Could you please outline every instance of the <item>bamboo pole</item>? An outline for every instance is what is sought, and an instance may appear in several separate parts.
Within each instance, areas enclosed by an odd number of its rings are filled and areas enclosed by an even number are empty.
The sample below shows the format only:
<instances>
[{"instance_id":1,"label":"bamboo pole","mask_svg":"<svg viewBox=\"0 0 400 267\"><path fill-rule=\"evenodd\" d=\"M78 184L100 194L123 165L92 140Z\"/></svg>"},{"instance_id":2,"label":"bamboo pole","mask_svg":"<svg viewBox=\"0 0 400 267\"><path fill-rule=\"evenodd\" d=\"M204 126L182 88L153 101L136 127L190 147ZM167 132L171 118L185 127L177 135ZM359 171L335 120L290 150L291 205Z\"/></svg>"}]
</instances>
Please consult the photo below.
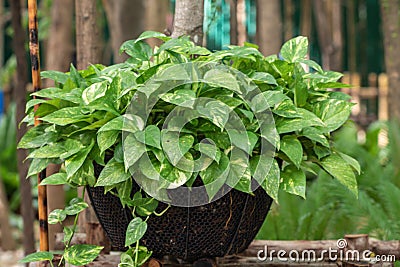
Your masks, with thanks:
<instances>
[{"instance_id":1,"label":"bamboo pole","mask_svg":"<svg viewBox=\"0 0 400 267\"><path fill-rule=\"evenodd\" d=\"M37 5L37 0L28 0L29 33L29 44L31 60L32 81L34 92L39 91L41 87L40 72L39 42L38 35ZM46 170L44 170L38 174L38 211L40 230L40 251L48 251L49 249L48 227L47 216L47 199L46 186L40 185L41 181L46 177ZM36 126L40 124L40 120L36 117L35 118L34 125ZM36 110L40 105L35 105L34 109Z\"/></svg>"}]
</instances>

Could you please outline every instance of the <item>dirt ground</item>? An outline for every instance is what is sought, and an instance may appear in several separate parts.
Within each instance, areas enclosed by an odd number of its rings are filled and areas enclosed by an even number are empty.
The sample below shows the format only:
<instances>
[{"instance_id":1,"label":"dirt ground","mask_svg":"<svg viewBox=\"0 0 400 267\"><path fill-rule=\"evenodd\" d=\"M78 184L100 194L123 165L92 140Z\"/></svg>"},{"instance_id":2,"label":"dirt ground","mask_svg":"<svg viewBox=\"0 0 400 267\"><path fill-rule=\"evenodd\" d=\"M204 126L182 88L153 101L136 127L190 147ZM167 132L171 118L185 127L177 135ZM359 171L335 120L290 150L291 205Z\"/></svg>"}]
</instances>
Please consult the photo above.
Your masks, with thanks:
<instances>
[{"instance_id":1,"label":"dirt ground","mask_svg":"<svg viewBox=\"0 0 400 267\"><path fill-rule=\"evenodd\" d=\"M22 259L23 257L23 253L21 250L13 251L4 251L0 250L0 267L21 267L25 266L22 264L18 264L18 260Z\"/></svg>"}]
</instances>

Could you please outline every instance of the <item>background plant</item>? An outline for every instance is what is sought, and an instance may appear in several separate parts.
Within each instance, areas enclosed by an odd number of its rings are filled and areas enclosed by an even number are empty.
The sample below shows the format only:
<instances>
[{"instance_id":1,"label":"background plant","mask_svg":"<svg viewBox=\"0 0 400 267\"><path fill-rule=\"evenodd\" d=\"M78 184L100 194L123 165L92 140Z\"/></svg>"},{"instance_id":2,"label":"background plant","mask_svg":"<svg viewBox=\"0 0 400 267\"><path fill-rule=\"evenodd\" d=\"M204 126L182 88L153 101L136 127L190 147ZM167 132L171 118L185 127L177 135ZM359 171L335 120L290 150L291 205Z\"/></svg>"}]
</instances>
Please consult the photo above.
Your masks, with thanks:
<instances>
[{"instance_id":1,"label":"background plant","mask_svg":"<svg viewBox=\"0 0 400 267\"><path fill-rule=\"evenodd\" d=\"M124 63L110 66L94 65L85 70L77 71L72 65L69 73L51 71L43 72L41 77L53 79L56 83L56 87L47 88L33 94L34 98L27 103L27 121L31 123L33 116L38 116L43 123L29 130L20 143L18 147L32 150L28 157L32 160L28 176L36 175L50 163L64 163L61 171L45 179L42 184L68 184L74 186L104 186L106 191L117 195L123 204L132 210L133 219L128 227L125 245L130 248L121 256L121 266L140 266L152 253L139 244L147 228L146 220L150 216L160 216L156 211L157 201L142 191L131 194L133 181L128 169L133 167L135 176L150 182L160 176L166 177L169 184L191 186L194 180L200 177L211 199L222 186L209 187L222 173L225 181L234 180L233 188L251 194L251 178L261 177L261 185L271 197L278 201L279 188L289 193L305 197L306 187L306 174L323 170L348 188L353 194L358 195L354 170L360 171L359 163L330 143L330 134L341 126L348 118L352 104L346 94L327 89L347 86L337 82L341 73L323 70L316 62L306 59L308 44L306 37L296 37L283 45L279 58L275 56L264 57L254 45L246 43L244 47L230 46L228 50L213 52L194 45L187 36L173 39L157 32L145 32L137 40L124 42L120 52L125 52L131 57ZM154 90L145 86L146 82L160 73L169 74L176 80L185 75L185 69L180 73L168 73L169 67L188 62L213 62L230 66L248 76L258 86L259 92L253 87L244 92L252 101L241 99L237 77L215 69L209 70L204 76L205 81L196 83L179 85L172 91L156 96L160 99L153 108L146 122L141 119L139 110L137 114L125 114L133 98L145 100ZM188 122L173 140L180 149L179 154L167 154L161 137L172 133L164 131L161 127L170 111L175 108L188 107L188 103L192 103L189 107L206 116ZM65 227L65 245L64 259L71 264L82 265L94 259L102 247L87 245L69 245L76 226L76 222L72 229ZM88 205L76 197L66 209L53 211L49 218L49 223L61 223L67 215L76 215ZM242 138L231 139L224 127L231 110L236 113L245 129ZM266 172L256 166L263 163L261 144L262 140L272 143L277 149L270 171ZM266 135L256 119L256 114L264 112L270 108L277 128ZM205 167L199 172L191 172L179 167L178 163L187 160L200 159L201 154L205 156L202 163ZM153 51L143 40L154 36L165 42ZM96 165L104 166L98 178L93 174ZM131 133L125 138L131 138L123 147L122 132ZM241 156L229 161L235 148ZM207 104L197 101L200 97L212 99ZM145 165L144 158L151 158L151 168ZM200 143L205 138L210 140L209 144ZM37 110L33 111L34 104L41 104ZM304 65L312 68L312 72L306 71ZM250 166L243 160L250 157ZM158 184L157 189L167 189Z\"/></svg>"},{"instance_id":2,"label":"background plant","mask_svg":"<svg viewBox=\"0 0 400 267\"><path fill-rule=\"evenodd\" d=\"M383 240L398 240L400 236L399 214L398 210L400 202L398 196L400 192L399 175L399 170L397 162L400 136L398 123L375 122L371 125L366 133L365 140L360 142L357 137L358 133L356 125L349 123L342 129L334 135L335 147L358 159L363 171L357 178L359 189L359 199L355 199L353 195L348 192L344 192L342 186L322 173L317 177L309 177L309 190L307 194L307 202L296 197L281 193L279 205L272 208L263 228L259 232L258 239L300 239L317 240L342 238L344 234L353 233L367 233L371 236ZM381 144L385 137L389 138L387 144Z\"/></svg>"}]
</instances>

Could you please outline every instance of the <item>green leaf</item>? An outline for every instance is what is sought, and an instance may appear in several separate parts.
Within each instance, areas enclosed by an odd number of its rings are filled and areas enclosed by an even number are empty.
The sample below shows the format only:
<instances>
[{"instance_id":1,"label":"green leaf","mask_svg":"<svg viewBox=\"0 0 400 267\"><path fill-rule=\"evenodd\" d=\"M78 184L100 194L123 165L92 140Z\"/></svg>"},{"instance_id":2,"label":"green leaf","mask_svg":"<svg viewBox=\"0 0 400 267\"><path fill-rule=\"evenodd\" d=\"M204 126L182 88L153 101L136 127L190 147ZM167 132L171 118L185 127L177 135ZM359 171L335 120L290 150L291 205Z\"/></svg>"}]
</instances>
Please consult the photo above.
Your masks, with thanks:
<instances>
[{"instance_id":1,"label":"green leaf","mask_svg":"<svg viewBox=\"0 0 400 267\"><path fill-rule=\"evenodd\" d=\"M73 81L77 86L78 87L84 88L86 85L86 81L80 74L74 66L72 63L70 66L70 76Z\"/></svg>"},{"instance_id":2,"label":"green leaf","mask_svg":"<svg viewBox=\"0 0 400 267\"><path fill-rule=\"evenodd\" d=\"M337 153L352 167L356 170L359 175L361 174L361 168L359 162L355 159L348 155L340 152Z\"/></svg>"},{"instance_id":3,"label":"green leaf","mask_svg":"<svg viewBox=\"0 0 400 267\"><path fill-rule=\"evenodd\" d=\"M87 105L99 98L104 97L107 91L108 87L108 82L106 81L102 81L104 82L98 82L91 85L84 90L82 94L82 98L85 104Z\"/></svg>"},{"instance_id":4,"label":"green leaf","mask_svg":"<svg viewBox=\"0 0 400 267\"><path fill-rule=\"evenodd\" d=\"M198 150L201 153L212 159L218 163L219 163L221 156L221 152L211 140L205 139L207 140L202 140L202 142L198 143L194 146L194 149Z\"/></svg>"},{"instance_id":5,"label":"green leaf","mask_svg":"<svg viewBox=\"0 0 400 267\"><path fill-rule=\"evenodd\" d=\"M63 126L70 124L71 124L82 121L88 121L90 117L87 116L82 113L82 107L66 107L68 108L63 108L43 117L40 119L43 121Z\"/></svg>"},{"instance_id":6,"label":"green leaf","mask_svg":"<svg viewBox=\"0 0 400 267\"><path fill-rule=\"evenodd\" d=\"M226 88L232 91L240 93L240 88L235 76L229 73L225 70L217 69L212 69L205 73L204 77L204 81L215 87L221 87Z\"/></svg>"},{"instance_id":7,"label":"green leaf","mask_svg":"<svg viewBox=\"0 0 400 267\"><path fill-rule=\"evenodd\" d=\"M67 175L68 178L72 177L84 163L94 144L93 140L92 143L88 146L72 156L65 160L65 168Z\"/></svg>"},{"instance_id":8,"label":"green leaf","mask_svg":"<svg viewBox=\"0 0 400 267\"><path fill-rule=\"evenodd\" d=\"M158 206L158 202L156 199L152 198L140 198L142 199L133 200L130 204L136 207L135 212L140 216L148 216L150 215L155 211Z\"/></svg>"},{"instance_id":9,"label":"green leaf","mask_svg":"<svg viewBox=\"0 0 400 267\"><path fill-rule=\"evenodd\" d=\"M302 130L302 135L308 138L313 141L317 142L324 146L329 148L330 146L328 140L321 130L319 130L313 127L307 127Z\"/></svg>"},{"instance_id":10,"label":"green leaf","mask_svg":"<svg viewBox=\"0 0 400 267\"><path fill-rule=\"evenodd\" d=\"M318 158L319 159L323 158L331 154L331 151L329 147L319 146L321 145L315 144L313 148L314 151Z\"/></svg>"},{"instance_id":11,"label":"green leaf","mask_svg":"<svg viewBox=\"0 0 400 267\"><path fill-rule=\"evenodd\" d=\"M128 203L131 197L131 194L133 186L132 179L129 179L125 181L120 183L115 186L117 190L118 196L120 199L122 204L124 205ZM112 185L111 187L113 187Z\"/></svg>"},{"instance_id":12,"label":"green leaf","mask_svg":"<svg viewBox=\"0 0 400 267\"><path fill-rule=\"evenodd\" d=\"M227 149L231 146L231 142L229 137L227 133L226 132L222 132L208 131L206 133L205 131L205 136L210 139L214 141L217 146L218 147L222 149Z\"/></svg>"},{"instance_id":13,"label":"green leaf","mask_svg":"<svg viewBox=\"0 0 400 267\"><path fill-rule=\"evenodd\" d=\"M229 113L232 111L230 107L220 101L209 101L204 105L197 105L196 108L197 111L206 118L207 118L220 128L223 129L229 118Z\"/></svg>"},{"instance_id":14,"label":"green leaf","mask_svg":"<svg viewBox=\"0 0 400 267\"><path fill-rule=\"evenodd\" d=\"M228 185L233 188L236 188L236 186L240 186L238 184L242 178L248 179L250 175L250 170L247 177L247 170L249 166L249 162L248 155L240 149L236 149L234 148L231 153L230 160L230 166L227 182ZM244 191L248 191L249 187Z\"/></svg>"},{"instance_id":15,"label":"green leaf","mask_svg":"<svg viewBox=\"0 0 400 267\"><path fill-rule=\"evenodd\" d=\"M307 56L308 48L308 41L307 37L302 36L298 36L298 37L292 39L288 41L283 45L281 50L280 53L283 58L289 62L295 62L305 58Z\"/></svg>"},{"instance_id":16,"label":"green leaf","mask_svg":"<svg viewBox=\"0 0 400 267\"><path fill-rule=\"evenodd\" d=\"M67 178L67 181L72 184L79 186L85 185L94 186L96 179L94 175L94 171L93 160L86 158L86 159L82 165L72 176Z\"/></svg>"},{"instance_id":17,"label":"green leaf","mask_svg":"<svg viewBox=\"0 0 400 267\"><path fill-rule=\"evenodd\" d=\"M226 155L222 153L221 158L219 163L213 162L207 169L200 171L200 176L206 189L210 202L225 183L229 172L229 159Z\"/></svg>"},{"instance_id":18,"label":"green leaf","mask_svg":"<svg viewBox=\"0 0 400 267\"><path fill-rule=\"evenodd\" d=\"M82 266L88 264L92 262L97 258L101 251L104 247L92 245L82 244L78 244L70 247L65 250L64 255L65 260L70 264L78 266Z\"/></svg>"},{"instance_id":19,"label":"green leaf","mask_svg":"<svg viewBox=\"0 0 400 267\"><path fill-rule=\"evenodd\" d=\"M244 103L243 100L235 98L231 95L216 95L214 98L224 103L228 106L234 109L235 108Z\"/></svg>"},{"instance_id":20,"label":"green leaf","mask_svg":"<svg viewBox=\"0 0 400 267\"><path fill-rule=\"evenodd\" d=\"M102 131L97 133L97 143L100 149L100 153L102 153L108 149L115 144L121 132L119 131L113 131L109 130L111 131Z\"/></svg>"},{"instance_id":21,"label":"green leaf","mask_svg":"<svg viewBox=\"0 0 400 267\"><path fill-rule=\"evenodd\" d=\"M175 92L171 93L166 93L161 96L161 99L169 103L179 106L192 108L194 104L196 99L196 95L194 91L185 89L181 89L183 90L176 90Z\"/></svg>"},{"instance_id":22,"label":"green leaf","mask_svg":"<svg viewBox=\"0 0 400 267\"><path fill-rule=\"evenodd\" d=\"M27 149L40 147L46 144L52 143L56 141L59 135L55 132L51 131L46 132L41 126L37 126L32 128L28 130L24 136L21 139L18 145L18 149L19 148Z\"/></svg>"},{"instance_id":23,"label":"green leaf","mask_svg":"<svg viewBox=\"0 0 400 267\"><path fill-rule=\"evenodd\" d=\"M256 82L260 82L269 84L277 86L278 85L275 78L269 73L265 72L255 72L251 77L252 80Z\"/></svg>"},{"instance_id":24,"label":"green leaf","mask_svg":"<svg viewBox=\"0 0 400 267\"><path fill-rule=\"evenodd\" d=\"M70 201L69 206L66 207L65 210L64 210L67 215L75 215L86 209L88 206L88 205L83 199L79 198L75 198Z\"/></svg>"},{"instance_id":25,"label":"green leaf","mask_svg":"<svg viewBox=\"0 0 400 267\"><path fill-rule=\"evenodd\" d=\"M63 101L61 102L57 100L63 100L78 104L82 104L82 96L83 88L75 88L68 90L57 88L50 87L50 88L43 89L34 93L31 94L31 95L43 98L48 98L54 100L46 100L42 103L51 104L58 107L62 105L63 104L68 104ZM35 103L29 103L29 107L30 106ZM28 103L27 106L28 108Z\"/></svg>"},{"instance_id":26,"label":"green leaf","mask_svg":"<svg viewBox=\"0 0 400 267\"><path fill-rule=\"evenodd\" d=\"M119 116L109 121L101 127L98 131L99 132L114 131L125 131L135 133L136 131L143 130L144 126L144 124L143 120L139 117L135 115L127 114L123 114L125 115Z\"/></svg>"},{"instance_id":27,"label":"green leaf","mask_svg":"<svg viewBox=\"0 0 400 267\"><path fill-rule=\"evenodd\" d=\"M171 37L169 37L162 33L154 31L144 31L144 32L140 34L140 35L136 40L135 38L135 42L140 42L138 41L144 40L150 38L156 38L161 40L166 41L171 39Z\"/></svg>"},{"instance_id":28,"label":"green leaf","mask_svg":"<svg viewBox=\"0 0 400 267\"><path fill-rule=\"evenodd\" d=\"M67 139L63 144L64 149L66 152L60 155L60 158L64 159L69 157L77 153L82 150L85 146L80 141L73 139Z\"/></svg>"},{"instance_id":29,"label":"green leaf","mask_svg":"<svg viewBox=\"0 0 400 267\"><path fill-rule=\"evenodd\" d=\"M289 98L281 92L279 91L265 91L260 94L256 95L251 101L251 106L252 110L256 113L266 111L269 107L273 107L278 104L285 100L289 100Z\"/></svg>"},{"instance_id":30,"label":"green leaf","mask_svg":"<svg viewBox=\"0 0 400 267\"><path fill-rule=\"evenodd\" d=\"M280 184L280 171L279 166L276 160L274 159L266 176L265 175L265 180L261 184L262 188L266 191L267 194L277 202L278 202L278 195Z\"/></svg>"},{"instance_id":31,"label":"green leaf","mask_svg":"<svg viewBox=\"0 0 400 267\"><path fill-rule=\"evenodd\" d=\"M146 127L144 131L140 131L135 133L135 136L138 141L147 145L155 147L159 149L161 149L160 141L161 139L161 132L157 126L153 125L150 125Z\"/></svg>"},{"instance_id":32,"label":"green leaf","mask_svg":"<svg viewBox=\"0 0 400 267\"><path fill-rule=\"evenodd\" d=\"M120 264L119 262L118 267L135 267L135 265L132 257L128 254L130 252L125 252L121 254L120 259Z\"/></svg>"},{"instance_id":33,"label":"green leaf","mask_svg":"<svg viewBox=\"0 0 400 267\"><path fill-rule=\"evenodd\" d=\"M109 186L114 185L127 180L130 179L131 175L130 173L125 171L124 164L117 162L113 162L109 161L102 171L99 176L97 182L95 186Z\"/></svg>"},{"instance_id":34,"label":"green leaf","mask_svg":"<svg viewBox=\"0 0 400 267\"><path fill-rule=\"evenodd\" d=\"M335 99L330 99L324 101L318 102L313 106L315 114L324 122L326 126L324 129L327 133L335 130L339 128L345 122L346 122L350 115L353 104L349 102Z\"/></svg>"},{"instance_id":35,"label":"green leaf","mask_svg":"<svg viewBox=\"0 0 400 267\"><path fill-rule=\"evenodd\" d=\"M358 196L357 181L354 173L351 167L341 156L334 152L330 155L322 159L320 163L323 168L332 176L345 186L356 196Z\"/></svg>"},{"instance_id":36,"label":"green leaf","mask_svg":"<svg viewBox=\"0 0 400 267\"><path fill-rule=\"evenodd\" d=\"M142 143L138 141L137 140L133 134L128 134L123 141L124 162L125 170L127 170L137 162L146 151L146 146Z\"/></svg>"},{"instance_id":37,"label":"green leaf","mask_svg":"<svg viewBox=\"0 0 400 267\"><path fill-rule=\"evenodd\" d=\"M161 174L163 178L164 178L171 183L168 188L170 189L179 187L183 185L191 178L192 172L182 170L177 167L175 167L171 166L171 170L167 175L163 173L163 168L164 164L162 164L161 167ZM193 162L192 160L188 162L190 162L192 166L193 166ZM191 167L192 171L193 167ZM187 154L191 155L190 153Z\"/></svg>"},{"instance_id":38,"label":"green leaf","mask_svg":"<svg viewBox=\"0 0 400 267\"><path fill-rule=\"evenodd\" d=\"M52 261L54 257L54 256L51 252L43 251L39 251L41 252L36 252L28 255L19 261L19 263L28 263L33 262L48 261Z\"/></svg>"},{"instance_id":39,"label":"green leaf","mask_svg":"<svg viewBox=\"0 0 400 267\"><path fill-rule=\"evenodd\" d=\"M302 73L297 69L299 68L295 68L294 74L295 76L295 80L293 84L294 94L294 102L297 107L302 107L307 103L308 93L308 88L306 83L305 82L302 77Z\"/></svg>"},{"instance_id":40,"label":"green leaf","mask_svg":"<svg viewBox=\"0 0 400 267\"><path fill-rule=\"evenodd\" d=\"M195 138L191 135L186 135L180 136L178 132L169 131L164 128L161 132L162 147L170 162L175 166L189 150L192 146Z\"/></svg>"},{"instance_id":41,"label":"green leaf","mask_svg":"<svg viewBox=\"0 0 400 267\"><path fill-rule=\"evenodd\" d=\"M307 110L301 108L297 108L297 113L302 116L300 117L302 118L292 118L294 119L288 118L278 118L276 121L276 128L279 134L301 130L304 128L312 126L325 126L325 124L313 113Z\"/></svg>"},{"instance_id":42,"label":"green leaf","mask_svg":"<svg viewBox=\"0 0 400 267\"><path fill-rule=\"evenodd\" d=\"M232 144L246 152L247 154L251 155L254 148L258 140L258 136L254 133L250 131L247 131L229 130L229 135L231 139Z\"/></svg>"},{"instance_id":43,"label":"green leaf","mask_svg":"<svg viewBox=\"0 0 400 267\"><path fill-rule=\"evenodd\" d=\"M282 117L291 118L298 118L302 117L302 115L298 113L298 111L296 107L290 99L285 99L278 105L273 109L273 113L278 115Z\"/></svg>"},{"instance_id":44,"label":"green leaf","mask_svg":"<svg viewBox=\"0 0 400 267\"><path fill-rule=\"evenodd\" d=\"M41 70L40 75L42 79L47 78L52 80L58 83L64 84L67 80L69 77L69 75L65 73L57 71L51 70L53 71L42 71Z\"/></svg>"},{"instance_id":45,"label":"green leaf","mask_svg":"<svg viewBox=\"0 0 400 267\"><path fill-rule=\"evenodd\" d=\"M25 113L29 113L34 106L39 105L43 103L45 103L49 100L43 99L31 99L27 102L26 106Z\"/></svg>"},{"instance_id":46,"label":"green leaf","mask_svg":"<svg viewBox=\"0 0 400 267\"><path fill-rule=\"evenodd\" d=\"M160 168L161 164L156 158L152 157L149 157L148 159L147 155L145 155L139 159L139 169L141 173L145 176L150 179L156 180L160 179Z\"/></svg>"},{"instance_id":47,"label":"green leaf","mask_svg":"<svg viewBox=\"0 0 400 267\"><path fill-rule=\"evenodd\" d=\"M56 173L48 177L41 181L40 185L62 185L67 183L67 174L65 173Z\"/></svg>"},{"instance_id":48,"label":"green leaf","mask_svg":"<svg viewBox=\"0 0 400 267\"><path fill-rule=\"evenodd\" d=\"M27 158L58 158L63 154L66 152L63 143L53 143L55 144L46 145L42 147L38 148L37 148L30 153Z\"/></svg>"},{"instance_id":49,"label":"green leaf","mask_svg":"<svg viewBox=\"0 0 400 267\"><path fill-rule=\"evenodd\" d=\"M323 71L323 70L319 64L312 60L306 59L301 59L297 60L297 61L310 67L317 71L322 73Z\"/></svg>"},{"instance_id":50,"label":"green leaf","mask_svg":"<svg viewBox=\"0 0 400 267\"><path fill-rule=\"evenodd\" d=\"M128 40L121 45L120 49L120 53L124 52L129 55L135 64L139 64L143 62L144 61L149 61L152 53L152 50L150 46L146 43L141 41L137 42L134 40Z\"/></svg>"},{"instance_id":51,"label":"green leaf","mask_svg":"<svg viewBox=\"0 0 400 267\"><path fill-rule=\"evenodd\" d=\"M297 168L296 166L292 165L287 165L281 174L282 182L282 187L286 192L303 197L305 200L306 182L306 177L303 171L303 170Z\"/></svg>"},{"instance_id":52,"label":"green leaf","mask_svg":"<svg viewBox=\"0 0 400 267\"><path fill-rule=\"evenodd\" d=\"M144 235L147 229L147 223L140 218L141 217L135 217L129 224L126 231L126 235L125 246L129 246L135 243L141 239Z\"/></svg>"},{"instance_id":53,"label":"green leaf","mask_svg":"<svg viewBox=\"0 0 400 267\"><path fill-rule=\"evenodd\" d=\"M245 171L236 184L234 188L245 193L251 194L252 193L251 182L251 178L250 169L246 167ZM230 179L230 177L227 178Z\"/></svg>"},{"instance_id":54,"label":"green leaf","mask_svg":"<svg viewBox=\"0 0 400 267\"><path fill-rule=\"evenodd\" d=\"M51 99L58 98L62 93L66 93L63 89L56 87L48 87L50 88L45 88L35 92L30 95L43 98L47 98Z\"/></svg>"},{"instance_id":55,"label":"green leaf","mask_svg":"<svg viewBox=\"0 0 400 267\"><path fill-rule=\"evenodd\" d=\"M71 228L73 227L68 227L64 226L63 231L64 235L63 242L65 245L68 244L69 241L72 237L74 233L73 229Z\"/></svg>"},{"instance_id":56,"label":"green leaf","mask_svg":"<svg viewBox=\"0 0 400 267\"><path fill-rule=\"evenodd\" d=\"M328 82L324 83L318 83L317 86L320 89L324 89L329 88L333 89L334 88L349 88L353 87L351 85L338 82ZM342 94L340 98L336 98L338 99L343 100L350 100L351 98L352 97L344 93L340 92L333 92L336 93L341 93ZM335 94L337 95L339 94Z\"/></svg>"},{"instance_id":57,"label":"green leaf","mask_svg":"<svg viewBox=\"0 0 400 267\"><path fill-rule=\"evenodd\" d=\"M57 106L52 104L54 104L54 102L60 102L57 100L49 100L46 102L41 104L34 113L34 116L41 118L54 112L58 110Z\"/></svg>"},{"instance_id":58,"label":"green leaf","mask_svg":"<svg viewBox=\"0 0 400 267\"><path fill-rule=\"evenodd\" d=\"M48 218L48 223L50 224L54 224L61 223L65 220L67 215L64 210L60 209L56 209L49 213Z\"/></svg>"},{"instance_id":59,"label":"green leaf","mask_svg":"<svg viewBox=\"0 0 400 267\"><path fill-rule=\"evenodd\" d=\"M39 158L35 158L31 161L27 176L28 177L32 176L37 174L46 168L52 161L52 159L45 158L43 159Z\"/></svg>"},{"instance_id":60,"label":"green leaf","mask_svg":"<svg viewBox=\"0 0 400 267\"><path fill-rule=\"evenodd\" d=\"M297 138L296 136L292 135L284 135L280 142L280 150L286 154L289 158L295 165L298 169L300 166L301 162L303 158L303 149L301 143Z\"/></svg>"}]
</instances>

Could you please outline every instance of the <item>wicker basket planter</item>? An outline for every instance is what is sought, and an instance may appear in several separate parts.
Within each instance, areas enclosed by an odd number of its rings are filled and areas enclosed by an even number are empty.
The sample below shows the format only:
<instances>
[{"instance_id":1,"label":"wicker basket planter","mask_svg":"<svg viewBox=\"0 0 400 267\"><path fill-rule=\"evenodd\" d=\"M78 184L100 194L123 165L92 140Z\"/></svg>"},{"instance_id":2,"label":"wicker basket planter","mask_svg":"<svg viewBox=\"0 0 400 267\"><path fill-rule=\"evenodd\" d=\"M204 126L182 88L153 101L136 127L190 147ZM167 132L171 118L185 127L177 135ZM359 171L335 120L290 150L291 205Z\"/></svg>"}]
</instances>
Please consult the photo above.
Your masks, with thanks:
<instances>
[{"instance_id":1,"label":"wicker basket planter","mask_svg":"<svg viewBox=\"0 0 400 267\"><path fill-rule=\"evenodd\" d=\"M154 256L159 257L167 255L186 260L191 261L207 257L219 257L239 253L245 250L253 240L260 228L269 210L272 200L260 187L254 192L254 196L235 190L231 191L223 197L209 204L203 206L187 208L181 207L170 207L167 212L160 217L151 216L148 222L148 229L143 239L143 244L153 251ZM132 217L129 211L123 208L119 199L110 193L104 194L104 188L100 187L88 188L89 194L93 207L100 222L115 248L119 250L125 250L124 245L126 229ZM166 204L160 203L158 208L159 212L166 208ZM138 189L133 187L133 191Z\"/></svg>"}]
</instances>

